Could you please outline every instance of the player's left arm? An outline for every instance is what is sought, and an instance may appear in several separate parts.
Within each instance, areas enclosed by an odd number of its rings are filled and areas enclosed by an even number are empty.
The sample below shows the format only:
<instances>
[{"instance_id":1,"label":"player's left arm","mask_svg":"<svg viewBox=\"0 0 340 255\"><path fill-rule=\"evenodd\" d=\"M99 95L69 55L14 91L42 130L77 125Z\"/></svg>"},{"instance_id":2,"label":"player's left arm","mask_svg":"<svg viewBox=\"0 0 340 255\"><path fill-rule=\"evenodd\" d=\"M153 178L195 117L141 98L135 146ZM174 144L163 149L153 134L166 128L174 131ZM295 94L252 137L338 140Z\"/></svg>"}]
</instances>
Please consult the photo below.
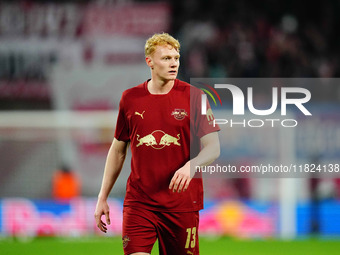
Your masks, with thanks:
<instances>
[{"instance_id":1,"label":"player's left arm","mask_svg":"<svg viewBox=\"0 0 340 255\"><path fill-rule=\"evenodd\" d=\"M220 145L219 141L218 132L212 132L201 137L201 142L203 147L199 154L196 157L189 161L182 167L176 171L170 183L169 188L171 190L174 192L186 191L194 174L190 170L190 165L196 166L205 166L210 164L219 157L220 153Z\"/></svg>"}]
</instances>

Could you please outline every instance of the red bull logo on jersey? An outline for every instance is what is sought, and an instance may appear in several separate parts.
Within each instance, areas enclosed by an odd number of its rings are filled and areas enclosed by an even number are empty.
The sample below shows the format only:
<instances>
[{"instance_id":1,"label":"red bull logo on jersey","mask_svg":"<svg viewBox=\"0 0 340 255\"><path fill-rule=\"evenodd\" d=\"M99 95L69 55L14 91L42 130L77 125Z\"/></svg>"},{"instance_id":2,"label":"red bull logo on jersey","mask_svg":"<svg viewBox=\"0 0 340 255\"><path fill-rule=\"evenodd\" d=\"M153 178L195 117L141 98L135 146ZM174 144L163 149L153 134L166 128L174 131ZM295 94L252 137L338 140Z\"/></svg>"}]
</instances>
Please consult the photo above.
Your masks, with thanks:
<instances>
[{"instance_id":1,"label":"red bull logo on jersey","mask_svg":"<svg viewBox=\"0 0 340 255\"><path fill-rule=\"evenodd\" d=\"M141 138L139 134L137 134L137 138L138 143L136 147L142 146L140 145L150 146L155 149L162 149L166 146L174 145L178 146L182 146L179 142L180 138L180 134L177 134L177 136L173 136L165 133L164 131L160 130L156 130L151 133Z\"/></svg>"},{"instance_id":2,"label":"red bull logo on jersey","mask_svg":"<svg viewBox=\"0 0 340 255\"><path fill-rule=\"evenodd\" d=\"M180 146L180 142L179 144L178 141L180 138L180 134L177 135L177 138L169 135L168 134L164 134L162 137L160 142L159 145L163 145L170 146L172 144Z\"/></svg>"},{"instance_id":3,"label":"red bull logo on jersey","mask_svg":"<svg viewBox=\"0 0 340 255\"><path fill-rule=\"evenodd\" d=\"M188 117L188 113L184 110L186 109L176 109L170 114L177 120L183 120L187 115Z\"/></svg>"},{"instance_id":4,"label":"red bull logo on jersey","mask_svg":"<svg viewBox=\"0 0 340 255\"><path fill-rule=\"evenodd\" d=\"M138 147L143 144L147 146L157 145L157 143L155 137L151 134L145 136L141 138L138 137L140 137L137 133L137 140L139 143L135 146Z\"/></svg>"}]
</instances>

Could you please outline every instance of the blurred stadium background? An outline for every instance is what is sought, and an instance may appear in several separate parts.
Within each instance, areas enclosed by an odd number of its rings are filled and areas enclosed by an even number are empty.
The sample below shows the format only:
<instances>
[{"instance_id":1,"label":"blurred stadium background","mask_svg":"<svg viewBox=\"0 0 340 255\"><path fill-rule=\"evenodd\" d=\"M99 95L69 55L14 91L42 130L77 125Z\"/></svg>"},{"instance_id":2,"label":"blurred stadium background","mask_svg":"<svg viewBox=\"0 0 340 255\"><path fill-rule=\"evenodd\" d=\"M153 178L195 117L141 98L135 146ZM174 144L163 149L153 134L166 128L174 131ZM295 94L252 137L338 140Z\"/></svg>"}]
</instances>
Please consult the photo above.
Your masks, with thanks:
<instances>
[{"instance_id":1,"label":"blurred stadium background","mask_svg":"<svg viewBox=\"0 0 340 255\"><path fill-rule=\"evenodd\" d=\"M31 241L37 237L57 237L54 242L66 247L64 238L71 237L88 244L100 240L111 245L95 227L93 215L96 199L100 186L106 155L113 136L116 115L121 94L124 90L149 78L149 70L145 67L143 47L146 38L156 32L170 32L182 42L180 78L188 82L193 77L257 77L336 78L340 76L340 16L340 1L332 0L306 2L289 0L285 1L264 0L258 1L191 0L183 1L82 0L54 1L53 0L0 1L0 247L8 254L29 254L29 243L22 244L25 252L13 251L13 240ZM200 233L205 238L201 246L205 254L291 254L306 252L310 254L334 254L340 247L340 178L303 178L292 180L242 178L238 179L223 179L211 178L206 180L205 210L201 214ZM311 89L314 110L312 120L303 120L285 151L300 163L340 163L340 85L325 83ZM279 141L270 139L262 134L256 141L235 131L222 148L223 157L236 164L248 165L263 160L266 150L276 146ZM129 157L110 197L112 221L108 235L117 241L121 232L121 214L126 180L129 174ZM73 174L73 191L67 191L76 198L67 201L58 199L55 185L62 168ZM251 240L297 240L313 238L304 245L292 245L288 248L278 242L268 241L259 249ZM259 100L266 97L267 90L258 87ZM47 254L60 254L51 243ZM122 249L109 247L105 249L119 255ZM248 251L236 251L245 244L250 245ZM232 242L233 238L246 239L248 243ZM321 242L326 239L333 239L333 244ZM91 249L85 249L82 254L91 254ZM289 250L284 253L278 247Z\"/></svg>"}]
</instances>

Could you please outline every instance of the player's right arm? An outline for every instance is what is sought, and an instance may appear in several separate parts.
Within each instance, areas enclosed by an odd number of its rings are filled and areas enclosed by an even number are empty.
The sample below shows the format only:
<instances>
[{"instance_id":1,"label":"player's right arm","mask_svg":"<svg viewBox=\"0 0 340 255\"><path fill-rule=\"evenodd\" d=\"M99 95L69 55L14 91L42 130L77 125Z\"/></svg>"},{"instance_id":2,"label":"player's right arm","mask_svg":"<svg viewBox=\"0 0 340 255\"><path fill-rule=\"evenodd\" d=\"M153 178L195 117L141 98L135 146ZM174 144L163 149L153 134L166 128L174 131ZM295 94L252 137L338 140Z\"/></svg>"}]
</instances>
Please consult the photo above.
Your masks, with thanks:
<instances>
[{"instance_id":1,"label":"player's right arm","mask_svg":"<svg viewBox=\"0 0 340 255\"><path fill-rule=\"evenodd\" d=\"M106 233L107 229L106 224L110 224L109 207L107 201L108 196L120 173L124 163L127 151L127 142L117 140L115 137L110 148L107 156L103 178L101 188L99 193L96 207L94 216L95 216L96 223L98 227L101 231ZM102 215L105 215L106 223L101 220Z\"/></svg>"}]
</instances>

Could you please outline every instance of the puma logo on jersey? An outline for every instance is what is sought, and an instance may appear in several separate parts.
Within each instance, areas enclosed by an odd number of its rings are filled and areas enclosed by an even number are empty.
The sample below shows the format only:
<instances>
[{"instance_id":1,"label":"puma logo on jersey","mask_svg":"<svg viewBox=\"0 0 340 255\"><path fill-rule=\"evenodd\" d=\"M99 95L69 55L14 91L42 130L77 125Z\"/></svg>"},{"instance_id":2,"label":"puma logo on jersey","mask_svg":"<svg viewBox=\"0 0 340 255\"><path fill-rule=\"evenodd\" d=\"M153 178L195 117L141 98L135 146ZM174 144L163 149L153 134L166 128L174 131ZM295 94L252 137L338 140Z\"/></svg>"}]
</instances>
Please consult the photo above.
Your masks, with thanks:
<instances>
[{"instance_id":1,"label":"puma logo on jersey","mask_svg":"<svg viewBox=\"0 0 340 255\"><path fill-rule=\"evenodd\" d=\"M144 111L141 113L140 113L136 111L135 114L135 115L139 115L142 119L144 119L143 115L145 111Z\"/></svg>"}]
</instances>

